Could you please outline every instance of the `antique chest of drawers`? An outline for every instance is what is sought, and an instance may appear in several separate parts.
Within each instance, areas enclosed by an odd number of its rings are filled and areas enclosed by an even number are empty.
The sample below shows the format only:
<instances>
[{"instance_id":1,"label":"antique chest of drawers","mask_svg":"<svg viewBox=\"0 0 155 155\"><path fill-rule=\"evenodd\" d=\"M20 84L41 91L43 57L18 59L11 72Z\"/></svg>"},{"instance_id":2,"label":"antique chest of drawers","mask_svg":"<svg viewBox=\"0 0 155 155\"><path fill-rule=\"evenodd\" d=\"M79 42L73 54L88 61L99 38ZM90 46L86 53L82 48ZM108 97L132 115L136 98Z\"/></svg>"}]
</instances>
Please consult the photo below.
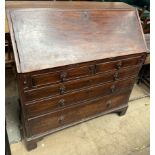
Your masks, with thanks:
<instances>
[{"instance_id":1,"label":"antique chest of drawers","mask_svg":"<svg viewBox=\"0 0 155 155\"><path fill-rule=\"evenodd\" d=\"M22 129L27 148L30 150L37 147L37 141L49 134L62 129L108 113L115 112L121 115L125 114L128 106L128 100L136 78L141 67L145 59L147 51L138 15L136 9L124 3L116 3L82 2L53 2L49 8L14 8L7 10L7 14L14 52L18 78L18 82L21 110Z\"/></svg>"}]
</instances>

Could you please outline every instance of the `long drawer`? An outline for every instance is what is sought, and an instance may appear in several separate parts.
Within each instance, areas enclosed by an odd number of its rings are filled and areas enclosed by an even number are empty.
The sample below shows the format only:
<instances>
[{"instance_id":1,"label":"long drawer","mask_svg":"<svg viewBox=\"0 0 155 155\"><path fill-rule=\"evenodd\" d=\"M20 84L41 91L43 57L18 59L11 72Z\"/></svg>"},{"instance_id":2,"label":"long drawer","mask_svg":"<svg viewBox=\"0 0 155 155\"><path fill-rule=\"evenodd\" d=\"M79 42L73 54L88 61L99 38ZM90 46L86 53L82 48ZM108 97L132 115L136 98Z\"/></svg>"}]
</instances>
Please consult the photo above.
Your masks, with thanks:
<instances>
[{"instance_id":1,"label":"long drawer","mask_svg":"<svg viewBox=\"0 0 155 155\"><path fill-rule=\"evenodd\" d=\"M29 118L43 114L47 113L48 112L55 111L71 105L75 104L96 98L106 95L112 94L116 92L128 90L132 88L134 83L135 78L130 78L130 79L113 82L104 85L100 85L93 87L89 87L91 88L80 91L75 92L68 94L64 94L66 95L59 96L49 99L39 101L26 104L27 117Z\"/></svg>"},{"instance_id":2,"label":"long drawer","mask_svg":"<svg viewBox=\"0 0 155 155\"><path fill-rule=\"evenodd\" d=\"M29 77L25 77L24 83L24 87L31 88L39 87L41 86L58 83L68 81L77 79L100 73L102 72L103 73L108 71L117 70L131 66L138 65L142 64L144 60L144 55L140 55L135 57L123 59L123 57L118 60L109 60L106 62L100 63L96 62L95 64L90 64L87 66L74 67L69 69L66 69L58 71L49 71L42 73L41 72L37 73L33 73L29 75L27 76Z\"/></svg>"},{"instance_id":3,"label":"long drawer","mask_svg":"<svg viewBox=\"0 0 155 155\"><path fill-rule=\"evenodd\" d=\"M30 129L32 135L35 135L46 132L50 130L62 127L73 122L77 122L83 119L87 118L91 116L94 116L101 113L105 111L107 111L116 107L118 107L124 104L127 104L130 92L123 92L118 94L118 93L114 95L110 95L100 98L95 99L83 104L78 105L67 108L54 113L46 114L46 115L31 119L28 121Z\"/></svg>"},{"instance_id":4,"label":"long drawer","mask_svg":"<svg viewBox=\"0 0 155 155\"><path fill-rule=\"evenodd\" d=\"M38 99L55 96L56 95L62 95L68 93L72 91L74 91L95 85L107 82L110 82L127 78L128 77L133 77L137 76L138 73L141 66L135 66L135 67L122 70L109 72L105 74L100 74L98 75L85 78L84 78L77 80L70 81L50 86L48 86L40 88L29 90L25 91L24 93L24 97L25 101L32 101Z\"/></svg>"}]
</instances>

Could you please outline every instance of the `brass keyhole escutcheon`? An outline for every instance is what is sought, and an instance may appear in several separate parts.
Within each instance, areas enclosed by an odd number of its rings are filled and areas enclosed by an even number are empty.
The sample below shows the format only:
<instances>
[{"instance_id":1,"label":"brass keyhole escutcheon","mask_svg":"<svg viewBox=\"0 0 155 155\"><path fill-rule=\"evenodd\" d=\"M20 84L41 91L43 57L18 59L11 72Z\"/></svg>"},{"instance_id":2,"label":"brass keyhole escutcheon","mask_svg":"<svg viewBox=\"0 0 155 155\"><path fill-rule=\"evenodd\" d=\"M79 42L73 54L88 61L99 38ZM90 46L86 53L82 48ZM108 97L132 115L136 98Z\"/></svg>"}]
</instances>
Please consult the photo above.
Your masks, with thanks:
<instances>
[{"instance_id":1,"label":"brass keyhole escutcheon","mask_svg":"<svg viewBox=\"0 0 155 155\"><path fill-rule=\"evenodd\" d=\"M63 124L64 122L64 116L60 116L59 120L59 124Z\"/></svg>"},{"instance_id":2,"label":"brass keyhole escutcheon","mask_svg":"<svg viewBox=\"0 0 155 155\"><path fill-rule=\"evenodd\" d=\"M61 86L60 89L60 93L61 95L64 94L66 89L65 86Z\"/></svg>"},{"instance_id":3,"label":"brass keyhole escutcheon","mask_svg":"<svg viewBox=\"0 0 155 155\"><path fill-rule=\"evenodd\" d=\"M66 72L62 72L60 76L60 78L62 82L65 81L66 77L67 77L67 73Z\"/></svg>"},{"instance_id":4,"label":"brass keyhole escutcheon","mask_svg":"<svg viewBox=\"0 0 155 155\"><path fill-rule=\"evenodd\" d=\"M118 72L115 72L114 76L114 80L117 80L118 78Z\"/></svg>"},{"instance_id":5,"label":"brass keyhole escutcheon","mask_svg":"<svg viewBox=\"0 0 155 155\"><path fill-rule=\"evenodd\" d=\"M95 72L95 65L93 66L89 66L89 70L90 74L95 74L96 70Z\"/></svg>"},{"instance_id":6,"label":"brass keyhole escutcheon","mask_svg":"<svg viewBox=\"0 0 155 155\"><path fill-rule=\"evenodd\" d=\"M122 67L122 62L121 61L117 63L116 68L119 69Z\"/></svg>"},{"instance_id":7,"label":"brass keyhole escutcheon","mask_svg":"<svg viewBox=\"0 0 155 155\"><path fill-rule=\"evenodd\" d=\"M111 90L112 94L114 92L116 88L115 85L112 85Z\"/></svg>"},{"instance_id":8,"label":"brass keyhole escutcheon","mask_svg":"<svg viewBox=\"0 0 155 155\"><path fill-rule=\"evenodd\" d=\"M107 108L111 108L112 104L112 101L110 99L109 102L108 100L106 104Z\"/></svg>"},{"instance_id":9,"label":"brass keyhole escutcheon","mask_svg":"<svg viewBox=\"0 0 155 155\"><path fill-rule=\"evenodd\" d=\"M58 102L60 107L63 107L65 105L65 101L66 100L62 99Z\"/></svg>"}]
</instances>

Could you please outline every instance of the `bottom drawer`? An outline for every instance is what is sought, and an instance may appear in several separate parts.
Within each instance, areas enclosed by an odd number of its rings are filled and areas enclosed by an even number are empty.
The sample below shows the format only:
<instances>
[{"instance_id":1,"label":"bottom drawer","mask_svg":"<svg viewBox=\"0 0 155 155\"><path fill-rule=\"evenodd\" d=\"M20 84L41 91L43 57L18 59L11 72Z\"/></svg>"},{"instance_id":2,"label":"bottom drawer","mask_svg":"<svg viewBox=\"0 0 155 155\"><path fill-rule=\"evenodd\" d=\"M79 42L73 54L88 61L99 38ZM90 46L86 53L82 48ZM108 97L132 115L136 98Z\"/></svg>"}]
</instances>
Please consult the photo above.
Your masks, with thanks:
<instances>
[{"instance_id":1,"label":"bottom drawer","mask_svg":"<svg viewBox=\"0 0 155 155\"><path fill-rule=\"evenodd\" d=\"M89 102L76 105L69 108L63 109L63 110L41 116L35 118L29 119L29 126L31 131L31 135L35 135L43 133L69 124L75 122L77 122L81 120L89 117L94 116L107 110L118 107L124 104L127 104L129 97L130 93L129 89L128 91L117 94L104 96L104 97L89 101Z\"/></svg>"}]
</instances>

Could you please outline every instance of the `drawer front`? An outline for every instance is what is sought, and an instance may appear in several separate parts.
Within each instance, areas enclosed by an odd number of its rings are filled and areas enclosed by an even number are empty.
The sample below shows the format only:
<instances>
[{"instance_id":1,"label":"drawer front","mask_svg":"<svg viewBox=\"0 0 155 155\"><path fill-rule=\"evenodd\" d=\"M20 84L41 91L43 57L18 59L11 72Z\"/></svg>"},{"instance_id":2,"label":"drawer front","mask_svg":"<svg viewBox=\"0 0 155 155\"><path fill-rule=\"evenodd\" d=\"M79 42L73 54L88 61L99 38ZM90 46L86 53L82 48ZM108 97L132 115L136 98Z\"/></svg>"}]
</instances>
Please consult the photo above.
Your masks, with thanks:
<instances>
[{"instance_id":1,"label":"drawer front","mask_svg":"<svg viewBox=\"0 0 155 155\"><path fill-rule=\"evenodd\" d=\"M61 127L62 127L71 123L77 122L81 120L89 117L94 116L103 112L120 106L124 104L127 104L129 97L130 92L125 92L114 95L111 95L96 99L97 100L92 100L86 103L79 105L74 106L69 108L64 109L61 111L60 111L35 118L29 120L29 124L31 129L32 135L36 135L54 129Z\"/></svg>"},{"instance_id":2,"label":"drawer front","mask_svg":"<svg viewBox=\"0 0 155 155\"><path fill-rule=\"evenodd\" d=\"M77 79L83 77L88 76L94 73L95 67L96 66L83 66L85 67L74 68L62 71L43 74L39 74L31 76L32 83L32 87L41 86L55 83L62 82L74 79Z\"/></svg>"},{"instance_id":3,"label":"drawer front","mask_svg":"<svg viewBox=\"0 0 155 155\"><path fill-rule=\"evenodd\" d=\"M24 83L25 83L24 86L26 89L29 89L43 86L47 85L54 84L71 80L79 79L80 78L85 77L96 74L114 70L119 70L119 69L131 66L137 65L141 65L144 61L144 55L140 55L142 56L138 56L130 58L123 59L123 57L119 58L119 60L109 61L102 63L95 63L97 64L89 63L88 65L80 67L74 67L69 69L65 69L61 71L51 71L46 72L34 73L27 75L26 76Z\"/></svg>"},{"instance_id":4,"label":"drawer front","mask_svg":"<svg viewBox=\"0 0 155 155\"><path fill-rule=\"evenodd\" d=\"M72 91L75 91L79 89L83 89L90 86L107 82L111 82L116 80L123 79L129 77L133 77L137 76L138 73L141 66L137 66L129 69L116 71L105 74L98 75L85 78L84 78L77 80L70 81L59 84L44 87L30 90L26 91L25 90L24 96L25 94L25 101L30 101L47 97L51 97L57 95L62 95L68 93Z\"/></svg>"},{"instance_id":5,"label":"drawer front","mask_svg":"<svg viewBox=\"0 0 155 155\"><path fill-rule=\"evenodd\" d=\"M144 59L140 56L138 57L137 57L125 59L114 61L109 62L105 63L100 63L96 65L96 73L105 72L113 70L118 70L122 68L130 67L131 65L131 67L135 65L139 65L143 63Z\"/></svg>"},{"instance_id":6,"label":"drawer front","mask_svg":"<svg viewBox=\"0 0 155 155\"><path fill-rule=\"evenodd\" d=\"M100 97L106 95L112 94L123 90L124 91L131 89L132 89L134 83L134 79L132 78L131 78L127 80L118 81L110 83L104 85L100 85L95 87L91 87L88 89L67 94L49 99L44 100L28 104L26 104L26 110L29 118L43 114L47 113L48 112L55 111L63 108L74 104L78 104L87 100L89 100Z\"/></svg>"}]
</instances>

